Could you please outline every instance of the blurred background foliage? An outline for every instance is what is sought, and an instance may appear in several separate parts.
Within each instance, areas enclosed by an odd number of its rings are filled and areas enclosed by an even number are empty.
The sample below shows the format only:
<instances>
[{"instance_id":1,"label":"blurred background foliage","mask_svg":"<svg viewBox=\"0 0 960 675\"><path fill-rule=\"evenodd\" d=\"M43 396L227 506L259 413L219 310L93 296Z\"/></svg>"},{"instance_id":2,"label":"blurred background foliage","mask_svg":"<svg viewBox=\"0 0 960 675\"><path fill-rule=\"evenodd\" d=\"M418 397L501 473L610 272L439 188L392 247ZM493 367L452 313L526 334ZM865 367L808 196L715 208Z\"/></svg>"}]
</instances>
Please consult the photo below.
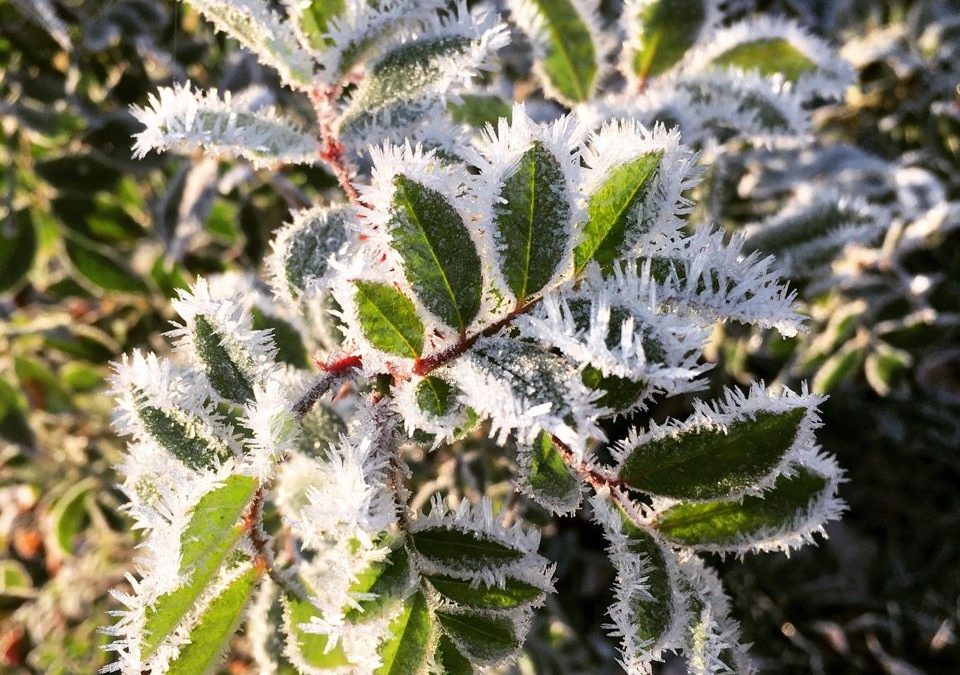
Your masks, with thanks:
<instances>
[{"instance_id":1,"label":"blurred background foliage","mask_svg":"<svg viewBox=\"0 0 960 675\"><path fill-rule=\"evenodd\" d=\"M732 11L771 10L799 17L842 49L857 69L860 84L840 103L817 111L818 140L813 148L771 151L747 147L727 148L710 159L701 218L716 220L732 231L790 212L777 237L753 238L755 248L781 258L811 320L809 333L789 341L731 326L718 333L712 350L716 385L760 379L796 386L804 379L833 396L824 407L823 445L838 456L850 479L842 491L851 509L823 543L792 556L756 555L741 562L716 560L754 654L769 673L960 673L960 92L960 5L944 1L779 0L730 2ZM135 123L128 110L161 85L190 80L200 85L256 95L298 111L271 74L174 0L19 0L0 4L0 614L0 668L6 672L91 673L108 661L97 629L109 622L110 594L130 570L137 536L130 534L111 470L122 448L108 426L112 403L103 391L111 362L138 345L166 352L162 335L172 318L167 299L199 275L257 271L274 231L292 209L335 196L335 182L319 168L255 171L248 165L195 157L130 157ZM539 619L518 670L533 673L614 673L614 650L601 631L612 575L598 531L581 518L553 522L523 501L522 517L544 526L544 554L558 563L558 590ZM436 488L511 502L511 461L478 437L421 458L412 482L424 499ZM275 327L296 342L283 351L289 359L306 360L310 350L258 298L257 324ZM829 233L852 220L864 225L856 243L837 243ZM231 673L248 672L242 640L226 668ZM648 415L660 419L685 402L668 401ZM504 72L522 80L522 66Z\"/></svg>"}]
</instances>

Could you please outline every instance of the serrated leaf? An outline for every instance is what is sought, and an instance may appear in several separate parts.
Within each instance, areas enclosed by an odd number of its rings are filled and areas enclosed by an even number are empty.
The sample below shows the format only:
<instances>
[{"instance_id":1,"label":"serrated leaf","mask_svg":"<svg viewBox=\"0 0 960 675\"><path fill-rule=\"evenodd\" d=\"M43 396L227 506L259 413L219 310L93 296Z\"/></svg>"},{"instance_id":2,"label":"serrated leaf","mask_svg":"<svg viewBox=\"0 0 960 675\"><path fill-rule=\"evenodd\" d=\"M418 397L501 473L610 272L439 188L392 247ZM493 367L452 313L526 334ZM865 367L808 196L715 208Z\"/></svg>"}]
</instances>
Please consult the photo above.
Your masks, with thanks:
<instances>
[{"instance_id":1,"label":"serrated leaf","mask_svg":"<svg viewBox=\"0 0 960 675\"><path fill-rule=\"evenodd\" d=\"M656 0L645 5L636 16L625 16L626 21L639 23L640 44L633 47L630 67L640 81L661 75L675 65L695 43L707 19L707 0Z\"/></svg>"},{"instance_id":2,"label":"serrated leaf","mask_svg":"<svg viewBox=\"0 0 960 675\"><path fill-rule=\"evenodd\" d=\"M543 42L540 68L549 88L564 102L571 103L587 101L594 90L599 69L597 49L584 18L569 0L530 0L544 20L542 35Z\"/></svg>"},{"instance_id":3,"label":"serrated leaf","mask_svg":"<svg viewBox=\"0 0 960 675\"><path fill-rule=\"evenodd\" d=\"M450 637L458 651L465 654L472 661L491 663L504 659L520 648L522 642L509 615L494 615L478 612L459 612L437 611L437 619L444 632Z\"/></svg>"},{"instance_id":4,"label":"serrated leaf","mask_svg":"<svg viewBox=\"0 0 960 675\"><path fill-rule=\"evenodd\" d=\"M643 206L649 198L656 184L663 152L659 151L646 154L613 168L588 199L587 219L582 228L581 240L574 250L575 273L580 274L591 261L595 260L607 271L621 255L623 246L630 232L642 232L648 225L641 220Z\"/></svg>"},{"instance_id":5,"label":"serrated leaf","mask_svg":"<svg viewBox=\"0 0 960 675\"><path fill-rule=\"evenodd\" d=\"M37 236L29 211L24 210L10 212L5 219L0 220L0 293L5 292L15 287L25 276L32 266L37 247Z\"/></svg>"},{"instance_id":6,"label":"serrated leaf","mask_svg":"<svg viewBox=\"0 0 960 675\"><path fill-rule=\"evenodd\" d=\"M669 508L657 516L655 526L660 533L671 542L691 546L715 546L720 547L735 546L765 531L779 529L792 524L798 513L802 512L821 494L828 484L826 478L806 469L799 469L794 477L780 476L771 489L758 496L748 496L740 500L719 501L699 503L682 503Z\"/></svg>"},{"instance_id":7,"label":"serrated leaf","mask_svg":"<svg viewBox=\"0 0 960 675\"><path fill-rule=\"evenodd\" d=\"M439 640L435 656L436 663L442 668L443 675L471 675L475 672L469 660L461 654L448 636L442 635Z\"/></svg>"},{"instance_id":8,"label":"serrated leaf","mask_svg":"<svg viewBox=\"0 0 960 675\"><path fill-rule=\"evenodd\" d=\"M552 511L569 511L578 505L581 497L580 482L570 470L550 434L541 431L529 451L524 451L530 456L521 458L523 487L525 492L529 493L541 504Z\"/></svg>"},{"instance_id":9,"label":"serrated leaf","mask_svg":"<svg viewBox=\"0 0 960 675\"><path fill-rule=\"evenodd\" d=\"M350 104L339 122L339 129L342 134L349 135L384 120L389 120L390 126L401 126L419 119L435 98L444 92L436 90L450 77L454 61L468 53L471 43L469 38L461 36L446 36L432 39L411 40L388 52L374 64L352 97Z\"/></svg>"},{"instance_id":10,"label":"serrated leaf","mask_svg":"<svg viewBox=\"0 0 960 675\"><path fill-rule=\"evenodd\" d=\"M143 639L140 647L142 658L147 659L175 629L186 614L191 611L200 596L217 577L224 563L244 532L243 524L239 522L257 487L257 480L249 476L234 475L227 478L222 485L203 496L192 510L189 521L181 537L180 585L174 590L160 597L146 610Z\"/></svg>"},{"instance_id":11,"label":"serrated leaf","mask_svg":"<svg viewBox=\"0 0 960 675\"><path fill-rule=\"evenodd\" d=\"M141 279L131 271L126 265L115 258L112 254L72 237L66 240L65 245L68 256L75 269L85 278L97 286L106 290L136 293L146 291L146 287Z\"/></svg>"},{"instance_id":12,"label":"serrated leaf","mask_svg":"<svg viewBox=\"0 0 960 675\"><path fill-rule=\"evenodd\" d=\"M483 570L508 564L521 560L525 556L522 552L501 543L482 533L476 532L465 532L445 526L427 528L411 534L412 543L419 555L438 566L447 567L453 566L474 570Z\"/></svg>"},{"instance_id":13,"label":"serrated leaf","mask_svg":"<svg viewBox=\"0 0 960 675\"><path fill-rule=\"evenodd\" d=\"M358 316L364 335L374 347L384 352L410 358L417 358L422 354L424 339L424 327L411 300L393 286L376 282L358 281L355 285Z\"/></svg>"},{"instance_id":14,"label":"serrated leaf","mask_svg":"<svg viewBox=\"0 0 960 675\"><path fill-rule=\"evenodd\" d=\"M602 391L604 395L595 402L600 407L607 408L616 413L629 409L639 400L648 389L648 385L640 380L634 380L614 375L604 375L602 371L592 366L587 366L581 373L581 382L590 389Z\"/></svg>"},{"instance_id":15,"label":"serrated leaf","mask_svg":"<svg viewBox=\"0 0 960 675\"><path fill-rule=\"evenodd\" d=\"M444 597L466 607L485 610L498 610L513 609L529 605L542 597L544 593L539 587L508 576L503 587L478 585L468 580L437 574L426 577L432 586Z\"/></svg>"},{"instance_id":16,"label":"serrated leaf","mask_svg":"<svg viewBox=\"0 0 960 675\"><path fill-rule=\"evenodd\" d=\"M376 675L413 675L423 672L429 660L431 644L435 630L433 617L422 593L417 592L405 603L403 611L391 623L389 629L390 637L381 645L380 654L383 664L375 671Z\"/></svg>"},{"instance_id":17,"label":"serrated leaf","mask_svg":"<svg viewBox=\"0 0 960 675\"><path fill-rule=\"evenodd\" d=\"M529 149L522 155L512 173L505 177L493 208L493 221L501 242L502 270L508 286L519 302L540 291L555 274L566 250L570 232L568 224L572 209L566 194L565 177L559 160L536 140Z\"/></svg>"},{"instance_id":18,"label":"serrated leaf","mask_svg":"<svg viewBox=\"0 0 960 675\"><path fill-rule=\"evenodd\" d=\"M285 610L289 619L284 623L289 631L288 642L292 641L291 647L295 649L300 661L313 668L322 670L333 669L350 665L349 659L344 650L342 643L337 643L332 649L328 649L329 637L324 634L307 632L300 626L321 613L308 600L288 595L283 598Z\"/></svg>"},{"instance_id":19,"label":"serrated leaf","mask_svg":"<svg viewBox=\"0 0 960 675\"><path fill-rule=\"evenodd\" d=\"M167 671L168 675L194 675L207 672L221 660L221 655L227 642L236 630L243 616L244 610L260 575L260 570L252 566L232 581L212 600L202 613L198 621L191 629L187 643L182 646L178 654L172 661Z\"/></svg>"},{"instance_id":20,"label":"serrated leaf","mask_svg":"<svg viewBox=\"0 0 960 675\"><path fill-rule=\"evenodd\" d=\"M801 76L816 70L817 64L786 38L767 38L740 43L716 57L713 61L714 66L736 67L746 71L757 71L764 75L780 74L788 81L795 81Z\"/></svg>"},{"instance_id":21,"label":"serrated leaf","mask_svg":"<svg viewBox=\"0 0 960 675\"><path fill-rule=\"evenodd\" d=\"M409 589L411 577L411 571L409 557L405 546L400 545L393 549L383 561L374 563L361 573L350 590L352 594L368 594L373 597L357 600L359 607L350 609L346 614L348 620L358 622L376 618L389 608L391 603L404 596Z\"/></svg>"},{"instance_id":22,"label":"serrated leaf","mask_svg":"<svg viewBox=\"0 0 960 675\"><path fill-rule=\"evenodd\" d=\"M415 292L425 306L448 325L463 332L478 313L481 301L482 281L480 258L461 216L442 194L399 174L394 180L395 189L389 226L393 246L404 261L404 271Z\"/></svg>"},{"instance_id":23,"label":"serrated leaf","mask_svg":"<svg viewBox=\"0 0 960 675\"><path fill-rule=\"evenodd\" d=\"M619 476L629 487L659 496L681 499L709 499L722 498L753 485L771 473L781 462L794 443L807 409L798 407L785 412L759 412L752 418L741 419L724 427L697 427L682 429L669 436L643 443L629 451L620 468Z\"/></svg>"},{"instance_id":24,"label":"serrated leaf","mask_svg":"<svg viewBox=\"0 0 960 675\"><path fill-rule=\"evenodd\" d=\"M454 389L448 381L440 377L434 376L429 376L422 379L418 384L416 390L416 397L417 405L424 411L436 417L441 417L449 412L456 402Z\"/></svg>"}]
</instances>

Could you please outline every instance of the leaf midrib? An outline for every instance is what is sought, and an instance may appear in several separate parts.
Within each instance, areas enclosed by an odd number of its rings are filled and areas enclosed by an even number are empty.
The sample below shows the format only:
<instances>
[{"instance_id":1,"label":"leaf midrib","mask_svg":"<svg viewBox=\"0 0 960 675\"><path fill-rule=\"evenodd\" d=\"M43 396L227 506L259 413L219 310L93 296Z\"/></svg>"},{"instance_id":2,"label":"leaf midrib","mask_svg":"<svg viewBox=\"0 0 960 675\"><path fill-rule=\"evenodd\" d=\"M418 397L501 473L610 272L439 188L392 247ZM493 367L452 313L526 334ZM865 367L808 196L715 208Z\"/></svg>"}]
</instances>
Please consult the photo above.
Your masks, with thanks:
<instances>
[{"instance_id":1,"label":"leaf midrib","mask_svg":"<svg viewBox=\"0 0 960 675\"><path fill-rule=\"evenodd\" d=\"M400 339L408 348L412 358L419 357L420 353L409 341L406 337L403 332L390 316L383 312L375 301L364 289L363 285L357 285L357 291L363 295L370 305L389 325Z\"/></svg>"},{"instance_id":2,"label":"leaf midrib","mask_svg":"<svg viewBox=\"0 0 960 675\"><path fill-rule=\"evenodd\" d=\"M556 28L552 16L548 16L547 22L550 27L550 31L554 39L554 44L567 66L578 95L578 100L586 100L589 96L588 92L583 88L569 53L566 48L563 39ZM571 4L571 8L581 22L585 24L575 6ZM544 2L538 2L540 11L547 15L550 13L544 9Z\"/></svg>"}]
</instances>

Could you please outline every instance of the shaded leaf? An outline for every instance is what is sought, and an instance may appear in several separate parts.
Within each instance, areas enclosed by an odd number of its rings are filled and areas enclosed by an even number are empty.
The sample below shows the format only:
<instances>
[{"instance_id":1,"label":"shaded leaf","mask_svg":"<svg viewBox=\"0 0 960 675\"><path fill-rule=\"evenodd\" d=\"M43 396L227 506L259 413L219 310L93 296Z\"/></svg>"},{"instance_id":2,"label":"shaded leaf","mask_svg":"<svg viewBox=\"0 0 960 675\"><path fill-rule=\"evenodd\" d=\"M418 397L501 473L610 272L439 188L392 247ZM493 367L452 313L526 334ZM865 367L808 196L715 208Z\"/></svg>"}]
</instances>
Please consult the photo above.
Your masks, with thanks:
<instances>
[{"instance_id":1,"label":"shaded leaf","mask_svg":"<svg viewBox=\"0 0 960 675\"><path fill-rule=\"evenodd\" d=\"M15 287L25 276L32 266L37 247L37 235L29 211L24 210L10 212L0 223L0 293L4 292Z\"/></svg>"}]
</instances>

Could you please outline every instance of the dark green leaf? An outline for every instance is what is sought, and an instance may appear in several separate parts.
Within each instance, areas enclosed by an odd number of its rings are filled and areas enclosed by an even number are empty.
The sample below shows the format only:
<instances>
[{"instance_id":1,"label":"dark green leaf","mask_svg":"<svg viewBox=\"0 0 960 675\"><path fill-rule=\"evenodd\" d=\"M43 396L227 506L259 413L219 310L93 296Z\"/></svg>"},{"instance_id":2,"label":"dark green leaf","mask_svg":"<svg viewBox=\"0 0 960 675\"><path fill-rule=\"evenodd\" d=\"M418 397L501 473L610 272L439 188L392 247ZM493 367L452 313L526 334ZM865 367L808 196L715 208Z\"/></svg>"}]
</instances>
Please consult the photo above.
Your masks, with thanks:
<instances>
[{"instance_id":1,"label":"dark green leaf","mask_svg":"<svg viewBox=\"0 0 960 675\"><path fill-rule=\"evenodd\" d=\"M253 384L244 370L223 345L224 338L204 315L199 314L194 317L194 329L193 342L199 359L210 383L216 392L226 399L241 404L254 397Z\"/></svg>"},{"instance_id":2,"label":"dark green leaf","mask_svg":"<svg viewBox=\"0 0 960 675\"><path fill-rule=\"evenodd\" d=\"M190 468L198 470L215 466L217 462L225 460L233 453L220 439L208 436L205 432L205 427L188 413L180 410L165 410L144 404L138 406L136 412L148 434L163 448Z\"/></svg>"},{"instance_id":3,"label":"dark green leaf","mask_svg":"<svg viewBox=\"0 0 960 675\"><path fill-rule=\"evenodd\" d=\"M390 223L390 231L394 247L404 261L405 273L415 292L426 307L448 325L463 332L479 311L481 301L482 285L480 258L460 215L443 195L401 175L394 179L395 190Z\"/></svg>"},{"instance_id":4,"label":"dark green leaf","mask_svg":"<svg viewBox=\"0 0 960 675\"><path fill-rule=\"evenodd\" d=\"M0 378L0 438L16 443L29 444L32 440L32 433L24 415L25 407L21 401L17 391L4 380Z\"/></svg>"},{"instance_id":5,"label":"dark green leaf","mask_svg":"<svg viewBox=\"0 0 960 675\"><path fill-rule=\"evenodd\" d=\"M625 17L629 22L637 21L641 26L641 44L633 51L632 69L640 81L663 74L678 62L696 41L707 18L706 0L655 0L642 8L637 16Z\"/></svg>"},{"instance_id":6,"label":"dark green leaf","mask_svg":"<svg viewBox=\"0 0 960 675\"><path fill-rule=\"evenodd\" d=\"M759 412L751 419L742 419L723 428L703 427L682 430L669 436L644 443L632 449L622 464L619 475L630 487L655 495L681 499L709 499L722 498L753 485L771 473L791 448L806 413L806 408L798 407L786 412Z\"/></svg>"},{"instance_id":7,"label":"dark green leaf","mask_svg":"<svg viewBox=\"0 0 960 675\"><path fill-rule=\"evenodd\" d=\"M493 209L493 220L502 243L503 271L508 286L519 302L541 290L556 272L565 252L570 233L569 222L571 206L566 196L565 178L560 162L537 140L520 159L513 173L506 177Z\"/></svg>"},{"instance_id":8,"label":"dark green leaf","mask_svg":"<svg viewBox=\"0 0 960 675\"><path fill-rule=\"evenodd\" d=\"M772 489L759 496L748 496L739 501L735 500L699 503L682 503L667 509L656 518L655 526L669 541L688 546L734 546L767 530L778 529L791 524L827 487L828 482L825 478L806 469L800 469L794 477L779 476Z\"/></svg>"},{"instance_id":9,"label":"dark green leaf","mask_svg":"<svg viewBox=\"0 0 960 675\"><path fill-rule=\"evenodd\" d=\"M441 417L449 412L456 402L453 386L444 379L436 376L427 376L419 382L416 389L416 398L418 406L423 410L436 417Z\"/></svg>"},{"instance_id":10,"label":"dark green leaf","mask_svg":"<svg viewBox=\"0 0 960 675\"><path fill-rule=\"evenodd\" d=\"M357 308L360 324L365 336L375 348L385 352L409 358L417 358L422 354L424 339L424 327L411 300L393 286L375 282L359 281L355 283Z\"/></svg>"},{"instance_id":11,"label":"dark green leaf","mask_svg":"<svg viewBox=\"0 0 960 675\"><path fill-rule=\"evenodd\" d=\"M444 635L440 637L435 657L438 664L443 670L443 675L472 675L474 670L469 660L461 654L448 636Z\"/></svg>"},{"instance_id":12,"label":"dark green leaf","mask_svg":"<svg viewBox=\"0 0 960 675\"><path fill-rule=\"evenodd\" d=\"M0 294L16 286L31 268L37 248L37 235L29 211L24 210L10 212L7 217L0 221Z\"/></svg>"},{"instance_id":13,"label":"dark green leaf","mask_svg":"<svg viewBox=\"0 0 960 675\"><path fill-rule=\"evenodd\" d=\"M412 534L411 538L416 551L423 557L440 566L448 566L453 565L473 570L482 570L511 563L523 559L523 553L499 542L482 533L464 532L443 526L428 528Z\"/></svg>"},{"instance_id":14,"label":"dark green leaf","mask_svg":"<svg viewBox=\"0 0 960 675\"><path fill-rule=\"evenodd\" d=\"M673 617L672 596L672 586L665 557L666 554L651 534L635 525L621 512L623 524L623 532L629 539L628 547L631 552L640 556L647 561L645 585L651 597L646 599L638 599L631 608L633 612L633 622L637 636L641 642L656 643L669 629Z\"/></svg>"},{"instance_id":15,"label":"dark green leaf","mask_svg":"<svg viewBox=\"0 0 960 675\"><path fill-rule=\"evenodd\" d=\"M648 389L647 384L639 380L633 380L613 375L603 375L602 371L592 366L588 366L581 372L581 380L588 388L604 392L602 397L597 401L597 405L611 410L618 413L628 409L636 403Z\"/></svg>"},{"instance_id":16,"label":"dark green leaf","mask_svg":"<svg viewBox=\"0 0 960 675\"><path fill-rule=\"evenodd\" d=\"M351 588L351 592L357 594L362 593L373 594L374 598L359 600L359 609L350 609L346 614L348 620L359 622L377 617L385 610L390 607L390 603L403 597L410 587L411 575L409 556L405 547L401 545L393 549L383 561L371 564L359 577Z\"/></svg>"},{"instance_id":17,"label":"dark green leaf","mask_svg":"<svg viewBox=\"0 0 960 675\"><path fill-rule=\"evenodd\" d=\"M599 67L597 50L584 19L569 0L531 0L545 20L545 29L548 39L545 52L540 65L549 86L564 102L574 103L588 100L594 90Z\"/></svg>"},{"instance_id":18,"label":"dark green leaf","mask_svg":"<svg viewBox=\"0 0 960 675\"><path fill-rule=\"evenodd\" d=\"M556 446L550 434L541 431L529 452L528 467L524 470L523 481L527 492L532 493L539 503L552 510L566 512L580 503L580 483L568 467L560 451Z\"/></svg>"},{"instance_id":19,"label":"dark green leaf","mask_svg":"<svg viewBox=\"0 0 960 675\"><path fill-rule=\"evenodd\" d=\"M609 270L613 263L623 254L622 248L630 232L641 233L650 225L643 220L643 210L656 184L663 152L658 151L643 155L618 166L611 170L602 183L588 198L587 219L584 224L580 242L574 250L575 272L579 275L592 260L596 260L604 270Z\"/></svg>"},{"instance_id":20,"label":"dark green leaf","mask_svg":"<svg viewBox=\"0 0 960 675\"><path fill-rule=\"evenodd\" d=\"M341 435L347 434L347 427L342 417L333 409L321 402L315 405L313 409L305 415L301 422L302 431L298 439L298 449L307 456L322 458L327 457L329 447L334 444L339 443Z\"/></svg>"},{"instance_id":21,"label":"dark green leaf","mask_svg":"<svg viewBox=\"0 0 960 675\"><path fill-rule=\"evenodd\" d=\"M517 608L534 602L543 596L543 591L532 584L508 577L503 588L481 584L473 584L469 581L442 575L428 575L427 579L436 590L446 598L466 607L477 609L488 609L497 610Z\"/></svg>"},{"instance_id":22,"label":"dark green leaf","mask_svg":"<svg viewBox=\"0 0 960 675\"><path fill-rule=\"evenodd\" d=\"M276 361L286 363L298 368L305 369L309 366L308 354L300 333L294 326L281 318L263 313L259 308L255 307L251 311L253 318L252 329L259 330L268 329L272 331L273 339L277 349Z\"/></svg>"},{"instance_id":23,"label":"dark green leaf","mask_svg":"<svg viewBox=\"0 0 960 675\"><path fill-rule=\"evenodd\" d=\"M443 630L451 639L461 653L465 653L472 660L484 662L496 662L514 653L521 645L521 640L511 619L507 616L496 616L478 612L453 613L446 611L438 611L437 618Z\"/></svg>"},{"instance_id":24,"label":"dark green leaf","mask_svg":"<svg viewBox=\"0 0 960 675\"><path fill-rule=\"evenodd\" d=\"M141 279L136 275L123 263L118 260L113 253L109 253L90 244L86 244L75 238L70 238L65 241L67 253L73 265L80 274L94 284L106 290L137 293L146 291L146 287Z\"/></svg>"}]
</instances>

